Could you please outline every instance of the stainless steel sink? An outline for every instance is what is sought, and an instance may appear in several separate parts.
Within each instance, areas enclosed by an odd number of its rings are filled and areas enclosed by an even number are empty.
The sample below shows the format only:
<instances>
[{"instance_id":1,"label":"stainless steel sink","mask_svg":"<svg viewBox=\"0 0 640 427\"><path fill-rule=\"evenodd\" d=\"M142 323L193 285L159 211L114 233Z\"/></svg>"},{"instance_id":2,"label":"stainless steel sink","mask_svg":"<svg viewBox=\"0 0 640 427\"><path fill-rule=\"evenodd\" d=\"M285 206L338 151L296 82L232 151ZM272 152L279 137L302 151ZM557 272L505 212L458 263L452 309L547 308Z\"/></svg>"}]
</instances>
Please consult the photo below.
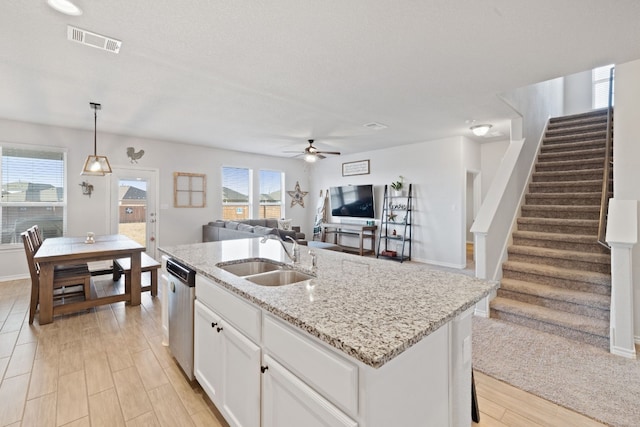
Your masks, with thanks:
<instances>
[{"instance_id":1,"label":"stainless steel sink","mask_svg":"<svg viewBox=\"0 0 640 427\"><path fill-rule=\"evenodd\" d=\"M248 280L256 284L264 286L280 286L302 282L313 279L316 277L294 270L278 270L245 277Z\"/></svg>"},{"instance_id":2,"label":"stainless steel sink","mask_svg":"<svg viewBox=\"0 0 640 427\"><path fill-rule=\"evenodd\" d=\"M229 264L218 264L218 267L228 272L237 276L243 277L256 274L277 270L281 269L284 266L276 263L262 261L248 261Z\"/></svg>"}]
</instances>

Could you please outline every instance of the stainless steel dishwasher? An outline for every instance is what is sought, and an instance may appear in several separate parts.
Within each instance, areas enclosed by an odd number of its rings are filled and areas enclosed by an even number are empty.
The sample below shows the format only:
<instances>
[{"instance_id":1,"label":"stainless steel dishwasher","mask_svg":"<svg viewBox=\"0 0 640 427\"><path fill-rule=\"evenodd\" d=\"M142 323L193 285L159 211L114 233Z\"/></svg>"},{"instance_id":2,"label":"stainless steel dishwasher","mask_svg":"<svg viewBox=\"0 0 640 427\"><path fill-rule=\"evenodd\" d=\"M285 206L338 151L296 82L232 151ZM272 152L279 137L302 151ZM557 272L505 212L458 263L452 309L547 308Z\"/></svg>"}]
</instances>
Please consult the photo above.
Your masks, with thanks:
<instances>
[{"instance_id":1,"label":"stainless steel dishwasher","mask_svg":"<svg viewBox=\"0 0 640 427\"><path fill-rule=\"evenodd\" d=\"M168 276L168 307L169 329L169 347L174 357L190 380L194 379L193 367L194 363L193 351L194 345L194 310L195 288L195 271L173 259L168 259L166 265Z\"/></svg>"}]
</instances>

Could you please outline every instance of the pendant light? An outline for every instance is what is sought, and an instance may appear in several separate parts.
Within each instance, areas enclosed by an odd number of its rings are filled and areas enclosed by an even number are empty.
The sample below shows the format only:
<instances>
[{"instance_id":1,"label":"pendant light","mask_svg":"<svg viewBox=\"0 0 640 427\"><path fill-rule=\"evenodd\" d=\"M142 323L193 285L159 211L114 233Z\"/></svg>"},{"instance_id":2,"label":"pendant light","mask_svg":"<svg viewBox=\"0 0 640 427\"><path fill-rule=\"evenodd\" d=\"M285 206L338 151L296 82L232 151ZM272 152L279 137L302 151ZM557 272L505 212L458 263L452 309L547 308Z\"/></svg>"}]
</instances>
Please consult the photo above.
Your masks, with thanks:
<instances>
[{"instance_id":1,"label":"pendant light","mask_svg":"<svg viewBox=\"0 0 640 427\"><path fill-rule=\"evenodd\" d=\"M86 160L81 175L99 176L103 176L107 174L111 174L112 172L109 162L106 156L97 156L97 110L101 110L101 104L90 102L91 109L94 109L94 155L89 155Z\"/></svg>"}]
</instances>

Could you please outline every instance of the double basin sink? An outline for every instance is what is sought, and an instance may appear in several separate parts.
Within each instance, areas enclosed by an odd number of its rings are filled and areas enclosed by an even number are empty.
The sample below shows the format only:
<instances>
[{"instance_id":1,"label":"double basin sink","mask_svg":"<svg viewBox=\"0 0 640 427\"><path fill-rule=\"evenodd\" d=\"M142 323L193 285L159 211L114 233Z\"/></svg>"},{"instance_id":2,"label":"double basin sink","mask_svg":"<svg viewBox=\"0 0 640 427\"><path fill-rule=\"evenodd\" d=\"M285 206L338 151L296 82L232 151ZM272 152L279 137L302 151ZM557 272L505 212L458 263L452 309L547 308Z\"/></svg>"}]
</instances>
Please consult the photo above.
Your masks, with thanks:
<instances>
[{"instance_id":1,"label":"double basin sink","mask_svg":"<svg viewBox=\"0 0 640 427\"><path fill-rule=\"evenodd\" d=\"M219 263L217 267L237 276L262 286L280 286L298 283L308 281L315 278L315 276L291 269L290 265L267 260L252 259L247 260Z\"/></svg>"}]
</instances>

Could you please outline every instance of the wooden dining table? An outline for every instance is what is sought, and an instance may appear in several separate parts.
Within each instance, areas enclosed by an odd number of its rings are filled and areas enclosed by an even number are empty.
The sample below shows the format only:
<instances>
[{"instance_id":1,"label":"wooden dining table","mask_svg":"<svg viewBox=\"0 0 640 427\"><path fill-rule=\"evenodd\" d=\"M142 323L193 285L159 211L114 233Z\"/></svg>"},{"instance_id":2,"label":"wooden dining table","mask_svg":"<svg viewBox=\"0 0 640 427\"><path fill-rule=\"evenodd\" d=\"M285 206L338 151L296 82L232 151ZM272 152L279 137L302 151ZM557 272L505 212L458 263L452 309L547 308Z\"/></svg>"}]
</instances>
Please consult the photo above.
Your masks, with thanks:
<instances>
[{"instance_id":1,"label":"wooden dining table","mask_svg":"<svg viewBox=\"0 0 640 427\"><path fill-rule=\"evenodd\" d=\"M94 237L94 243L87 243L85 237L58 237L45 239L35 255L33 260L40 265L39 286L39 324L52 323L54 315L69 313L82 310L101 305L124 301L134 306L141 304L141 254L146 248L127 236L115 234L116 235L103 235ZM54 269L55 265L70 264L76 264L88 262L119 259L120 258L131 258L131 280L125 287L124 294L109 295L53 306L53 289Z\"/></svg>"}]
</instances>

